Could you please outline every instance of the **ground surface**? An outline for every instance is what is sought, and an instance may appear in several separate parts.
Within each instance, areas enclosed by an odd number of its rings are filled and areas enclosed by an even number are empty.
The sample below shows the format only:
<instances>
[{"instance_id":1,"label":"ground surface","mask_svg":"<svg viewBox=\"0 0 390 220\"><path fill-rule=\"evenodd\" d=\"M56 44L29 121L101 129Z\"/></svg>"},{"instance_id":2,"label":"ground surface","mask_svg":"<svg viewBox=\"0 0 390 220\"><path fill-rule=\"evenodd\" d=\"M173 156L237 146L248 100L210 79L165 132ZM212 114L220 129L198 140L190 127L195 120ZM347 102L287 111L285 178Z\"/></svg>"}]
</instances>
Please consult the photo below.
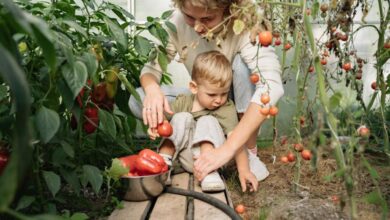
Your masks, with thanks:
<instances>
[{"instance_id":1,"label":"ground surface","mask_svg":"<svg viewBox=\"0 0 390 220\"><path fill-rule=\"evenodd\" d=\"M297 194L293 189L293 183L295 170L294 163L283 163L279 160L282 155L286 155L288 151L288 144L283 146L277 145L273 154L273 148L269 147L259 150L260 158L267 166L270 172L269 177L260 183L258 192L252 193L242 193L238 181L237 177L232 166L225 169L224 174L227 180L232 199L235 205L242 204L246 207L246 212L241 216L245 219L287 219L291 220L320 219L348 219L349 211L346 193L344 185L338 177L334 178L330 181L326 181L325 177L333 173L337 170L337 165L330 152L320 152L317 164L317 170L314 169L310 161L302 161L301 175ZM356 175L356 192L358 211L358 219L381 219L380 215L381 211L380 207L368 203L362 198L369 192L374 191L374 185L368 172L363 168ZM390 167L373 163L380 161L372 155L368 155L371 163L378 172L380 177L379 183L381 190L387 201L388 207L390 207ZM273 165L272 157L275 153L277 158ZM346 204L342 210L343 204Z\"/></svg>"}]
</instances>

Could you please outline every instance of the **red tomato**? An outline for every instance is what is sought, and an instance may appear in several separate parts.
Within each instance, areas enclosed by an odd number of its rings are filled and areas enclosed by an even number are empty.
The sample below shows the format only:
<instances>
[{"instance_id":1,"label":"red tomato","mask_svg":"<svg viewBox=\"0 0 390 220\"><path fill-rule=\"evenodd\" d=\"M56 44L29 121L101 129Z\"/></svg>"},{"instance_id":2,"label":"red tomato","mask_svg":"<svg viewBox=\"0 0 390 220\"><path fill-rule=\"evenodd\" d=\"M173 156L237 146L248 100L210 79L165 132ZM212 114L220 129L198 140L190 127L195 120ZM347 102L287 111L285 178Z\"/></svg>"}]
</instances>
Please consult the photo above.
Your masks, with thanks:
<instances>
[{"instance_id":1,"label":"red tomato","mask_svg":"<svg viewBox=\"0 0 390 220\"><path fill-rule=\"evenodd\" d=\"M286 51L290 49L292 47L290 43L286 43L284 46L284 48Z\"/></svg>"},{"instance_id":2,"label":"red tomato","mask_svg":"<svg viewBox=\"0 0 390 220\"><path fill-rule=\"evenodd\" d=\"M127 156L119 158L117 159L121 160L122 163L124 167L128 167L129 168L129 172L134 173L136 170L136 165L135 167L136 160L138 157L138 155L130 155L128 156Z\"/></svg>"},{"instance_id":3,"label":"red tomato","mask_svg":"<svg viewBox=\"0 0 390 220\"><path fill-rule=\"evenodd\" d=\"M350 62L345 63L343 64L343 68L346 72L347 71L351 70L352 66Z\"/></svg>"},{"instance_id":4,"label":"red tomato","mask_svg":"<svg viewBox=\"0 0 390 220\"><path fill-rule=\"evenodd\" d=\"M88 134L90 134L94 132L98 126L99 122L98 113L98 109L95 107L87 107L85 110L84 114L86 118L86 119L83 125L84 131Z\"/></svg>"},{"instance_id":5,"label":"red tomato","mask_svg":"<svg viewBox=\"0 0 390 220\"><path fill-rule=\"evenodd\" d=\"M357 129L358 133L361 137L369 137L370 133L369 127L368 129L367 127L363 125L361 126Z\"/></svg>"},{"instance_id":6,"label":"red tomato","mask_svg":"<svg viewBox=\"0 0 390 220\"><path fill-rule=\"evenodd\" d=\"M276 116L278 113L278 108L275 106L271 106L270 111L269 109L269 114L272 116Z\"/></svg>"},{"instance_id":7,"label":"red tomato","mask_svg":"<svg viewBox=\"0 0 390 220\"><path fill-rule=\"evenodd\" d=\"M303 150L304 149L302 144L301 143L297 143L295 144L294 145L294 149L298 152L302 152Z\"/></svg>"},{"instance_id":8,"label":"red tomato","mask_svg":"<svg viewBox=\"0 0 390 220\"><path fill-rule=\"evenodd\" d=\"M345 41L349 40L348 39L348 35L344 34L341 34L340 36L340 40Z\"/></svg>"},{"instance_id":9,"label":"red tomato","mask_svg":"<svg viewBox=\"0 0 390 220\"><path fill-rule=\"evenodd\" d=\"M106 96L106 83L104 82L102 82L95 85L92 94L92 101L97 104L103 102L105 100Z\"/></svg>"},{"instance_id":10,"label":"red tomato","mask_svg":"<svg viewBox=\"0 0 390 220\"><path fill-rule=\"evenodd\" d=\"M172 135L173 131L173 129L170 123L166 120L164 120L163 123L159 124L157 128L158 134L162 137L168 137Z\"/></svg>"},{"instance_id":11,"label":"red tomato","mask_svg":"<svg viewBox=\"0 0 390 220\"><path fill-rule=\"evenodd\" d=\"M82 88L79 93L77 97L76 98L80 108L83 107L83 102L84 98L85 88ZM92 85L92 82L89 78L87 81L87 85L90 86Z\"/></svg>"},{"instance_id":12,"label":"red tomato","mask_svg":"<svg viewBox=\"0 0 390 220\"><path fill-rule=\"evenodd\" d=\"M263 115L267 116L269 114L270 110L268 107L262 107L264 108L260 108L260 113Z\"/></svg>"},{"instance_id":13,"label":"red tomato","mask_svg":"<svg viewBox=\"0 0 390 220\"><path fill-rule=\"evenodd\" d=\"M261 102L264 104L266 104L270 102L270 97L267 93L263 93L261 96Z\"/></svg>"},{"instance_id":14,"label":"red tomato","mask_svg":"<svg viewBox=\"0 0 390 220\"><path fill-rule=\"evenodd\" d=\"M277 38L274 43L275 47L276 46L282 45L280 44L282 43L280 38Z\"/></svg>"},{"instance_id":15,"label":"red tomato","mask_svg":"<svg viewBox=\"0 0 390 220\"><path fill-rule=\"evenodd\" d=\"M250 81L254 84L256 84L259 80L260 78L258 74L254 73L253 72L250 76Z\"/></svg>"},{"instance_id":16,"label":"red tomato","mask_svg":"<svg viewBox=\"0 0 390 220\"><path fill-rule=\"evenodd\" d=\"M312 73L313 71L314 73L314 66L310 66L308 70L308 72Z\"/></svg>"},{"instance_id":17,"label":"red tomato","mask_svg":"<svg viewBox=\"0 0 390 220\"><path fill-rule=\"evenodd\" d=\"M283 156L280 158L281 162L286 163L290 162L289 161L287 157L288 156Z\"/></svg>"},{"instance_id":18,"label":"red tomato","mask_svg":"<svg viewBox=\"0 0 390 220\"><path fill-rule=\"evenodd\" d=\"M138 155L141 157L144 157L150 159L154 161L159 165L162 167L166 165L166 164L162 156L159 154L149 149L144 149L140 151Z\"/></svg>"},{"instance_id":19,"label":"red tomato","mask_svg":"<svg viewBox=\"0 0 390 220\"><path fill-rule=\"evenodd\" d=\"M362 79L362 71L363 70L359 69L356 74L355 78L358 80Z\"/></svg>"},{"instance_id":20,"label":"red tomato","mask_svg":"<svg viewBox=\"0 0 390 220\"><path fill-rule=\"evenodd\" d=\"M7 164L9 160L9 153L7 151L3 150L1 151L0 152L0 175L1 175Z\"/></svg>"},{"instance_id":21,"label":"red tomato","mask_svg":"<svg viewBox=\"0 0 390 220\"><path fill-rule=\"evenodd\" d=\"M294 153L290 152L287 154L287 158L289 162L294 162L295 161L295 157Z\"/></svg>"},{"instance_id":22,"label":"red tomato","mask_svg":"<svg viewBox=\"0 0 390 220\"><path fill-rule=\"evenodd\" d=\"M385 49L389 49L390 47L390 42L386 42L385 44L384 42L384 47Z\"/></svg>"},{"instance_id":23,"label":"red tomato","mask_svg":"<svg viewBox=\"0 0 390 220\"><path fill-rule=\"evenodd\" d=\"M322 58L320 62L321 62L322 65L326 65L327 64L327 60L324 58Z\"/></svg>"},{"instance_id":24,"label":"red tomato","mask_svg":"<svg viewBox=\"0 0 390 220\"><path fill-rule=\"evenodd\" d=\"M305 125L305 117L303 116L301 116L299 120L300 120L300 125L303 126Z\"/></svg>"},{"instance_id":25,"label":"red tomato","mask_svg":"<svg viewBox=\"0 0 390 220\"><path fill-rule=\"evenodd\" d=\"M375 90L377 89L377 85L376 82L372 82L371 87L374 91Z\"/></svg>"},{"instance_id":26,"label":"red tomato","mask_svg":"<svg viewBox=\"0 0 390 220\"><path fill-rule=\"evenodd\" d=\"M312 155L310 150L305 149L305 151L304 149L301 153L302 158L306 160L311 160Z\"/></svg>"},{"instance_id":27,"label":"red tomato","mask_svg":"<svg viewBox=\"0 0 390 220\"><path fill-rule=\"evenodd\" d=\"M159 164L151 159L139 156L136 160L135 165L136 168L139 173L146 175L153 174L157 174L161 172L162 168Z\"/></svg>"},{"instance_id":28,"label":"red tomato","mask_svg":"<svg viewBox=\"0 0 390 220\"><path fill-rule=\"evenodd\" d=\"M272 44L272 33L269 31L263 31L259 33L259 42L262 46L267 47L271 44Z\"/></svg>"},{"instance_id":29,"label":"red tomato","mask_svg":"<svg viewBox=\"0 0 390 220\"><path fill-rule=\"evenodd\" d=\"M337 195L333 195L332 194L331 199L334 203L338 203L339 201L339 197Z\"/></svg>"},{"instance_id":30,"label":"red tomato","mask_svg":"<svg viewBox=\"0 0 390 220\"><path fill-rule=\"evenodd\" d=\"M239 214L243 214L245 211L245 206L241 204L238 204L235 209L235 211Z\"/></svg>"}]
</instances>

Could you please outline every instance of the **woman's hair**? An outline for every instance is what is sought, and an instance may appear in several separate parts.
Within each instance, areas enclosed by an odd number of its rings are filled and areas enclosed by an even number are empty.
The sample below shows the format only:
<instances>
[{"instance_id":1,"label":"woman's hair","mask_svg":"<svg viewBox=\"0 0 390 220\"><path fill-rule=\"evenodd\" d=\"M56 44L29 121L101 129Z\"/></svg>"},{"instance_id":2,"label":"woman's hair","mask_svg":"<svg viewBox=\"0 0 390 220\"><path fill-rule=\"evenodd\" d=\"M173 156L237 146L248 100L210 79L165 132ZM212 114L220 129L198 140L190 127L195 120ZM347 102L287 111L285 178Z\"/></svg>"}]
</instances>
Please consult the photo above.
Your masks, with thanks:
<instances>
[{"instance_id":1,"label":"woman's hair","mask_svg":"<svg viewBox=\"0 0 390 220\"><path fill-rule=\"evenodd\" d=\"M193 6L202 7L207 9L210 10L222 8L224 8L228 9L233 3L237 3L241 1L242 0L172 0L174 4L174 6L180 9L182 9L183 6L186 1L190 2Z\"/></svg>"},{"instance_id":2,"label":"woman's hair","mask_svg":"<svg viewBox=\"0 0 390 220\"><path fill-rule=\"evenodd\" d=\"M215 84L221 87L224 87L231 84L233 71L232 70L231 64L227 58L221 53L217 51L209 51L200 54L196 57L194 63L192 71L192 80L199 84L203 81L207 81L211 84Z\"/></svg>"}]
</instances>

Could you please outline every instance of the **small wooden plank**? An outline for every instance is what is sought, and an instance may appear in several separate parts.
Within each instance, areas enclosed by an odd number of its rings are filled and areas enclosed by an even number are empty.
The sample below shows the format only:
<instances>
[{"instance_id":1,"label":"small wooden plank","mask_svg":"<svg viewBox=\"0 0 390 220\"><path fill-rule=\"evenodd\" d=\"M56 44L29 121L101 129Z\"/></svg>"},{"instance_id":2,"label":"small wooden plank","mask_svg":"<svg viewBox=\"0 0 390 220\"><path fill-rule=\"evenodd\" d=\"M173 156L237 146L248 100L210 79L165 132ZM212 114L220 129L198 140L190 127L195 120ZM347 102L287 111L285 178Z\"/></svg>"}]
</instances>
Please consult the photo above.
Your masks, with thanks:
<instances>
[{"instance_id":1,"label":"small wooden plank","mask_svg":"<svg viewBox=\"0 0 390 220\"><path fill-rule=\"evenodd\" d=\"M149 209L151 205L151 201L134 202L124 201L123 200L124 207L121 209L117 209L109 216L108 220L130 220L128 219L141 220L146 219Z\"/></svg>"},{"instance_id":2,"label":"small wooden plank","mask_svg":"<svg viewBox=\"0 0 390 220\"><path fill-rule=\"evenodd\" d=\"M167 193L162 193L158 198L152 212L150 216L150 220L162 220L181 219L185 219L187 211L187 198L184 196L171 194ZM172 176L172 187L184 189L188 189L189 181L189 173L183 173Z\"/></svg>"},{"instance_id":3,"label":"small wooden plank","mask_svg":"<svg viewBox=\"0 0 390 220\"><path fill-rule=\"evenodd\" d=\"M226 219L226 220L230 219L230 217L220 210L209 204L199 200L195 200L194 203L194 219L196 220L215 219L222 220ZM223 192L213 193L205 193L220 200L226 203L226 199L224 190ZM194 177L194 187L195 191L202 192L201 188L198 181Z\"/></svg>"}]
</instances>

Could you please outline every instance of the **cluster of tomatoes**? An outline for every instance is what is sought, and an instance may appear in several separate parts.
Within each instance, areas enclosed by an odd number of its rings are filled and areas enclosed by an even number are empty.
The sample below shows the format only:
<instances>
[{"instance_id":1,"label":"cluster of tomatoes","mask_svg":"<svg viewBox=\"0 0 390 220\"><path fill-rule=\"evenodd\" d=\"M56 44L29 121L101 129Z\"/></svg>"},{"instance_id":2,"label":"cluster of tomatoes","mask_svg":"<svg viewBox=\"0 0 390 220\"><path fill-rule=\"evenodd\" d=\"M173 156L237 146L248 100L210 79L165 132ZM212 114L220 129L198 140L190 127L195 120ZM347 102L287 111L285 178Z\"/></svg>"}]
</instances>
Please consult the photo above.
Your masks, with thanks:
<instances>
[{"instance_id":1,"label":"cluster of tomatoes","mask_svg":"<svg viewBox=\"0 0 390 220\"><path fill-rule=\"evenodd\" d=\"M301 143L297 143L293 145L294 149L297 153L300 153L301 157L305 160L311 160L312 156L312 154L310 150L306 149L305 150L303 146ZM289 153L285 156L283 156L280 158L281 162L285 163L294 162L296 159L295 153L291 152L287 152Z\"/></svg>"},{"instance_id":2,"label":"cluster of tomatoes","mask_svg":"<svg viewBox=\"0 0 390 220\"><path fill-rule=\"evenodd\" d=\"M168 170L168 166L165 162L162 156L155 152L149 149L143 149L139 153L135 155L131 155L119 158L123 166L129 169L129 172L125 176L129 177L153 175L166 172Z\"/></svg>"},{"instance_id":3,"label":"cluster of tomatoes","mask_svg":"<svg viewBox=\"0 0 390 220\"><path fill-rule=\"evenodd\" d=\"M118 79L117 74L119 70L116 66L106 70L105 81L97 83L96 85L92 86L92 81L90 80L87 81L87 86L81 89L76 99L76 101L81 110L86 102L86 106L84 110L84 114L85 119L83 125L83 130L88 134L95 132L99 124L98 109L102 109L112 112L114 105L114 98L116 94L117 88L117 83ZM77 129L77 118L73 115L71 119L71 125L72 129Z\"/></svg>"},{"instance_id":4,"label":"cluster of tomatoes","mask_svg":"<svg viewBox=\"0 0 390 220\"><path fill-rule=\"evenodd\" d=\"M272 44L273 40L273 38L275 38L274 45L277 46L281 45L282 43L280 36L280 33L276 31L272 33L269 31L261 31L258 36L259 40L259 44L264 47L267 47ZM288 42L286 42L284 45L284 50L288 50L293 46Z\"/></svg>"}]
</instances>

